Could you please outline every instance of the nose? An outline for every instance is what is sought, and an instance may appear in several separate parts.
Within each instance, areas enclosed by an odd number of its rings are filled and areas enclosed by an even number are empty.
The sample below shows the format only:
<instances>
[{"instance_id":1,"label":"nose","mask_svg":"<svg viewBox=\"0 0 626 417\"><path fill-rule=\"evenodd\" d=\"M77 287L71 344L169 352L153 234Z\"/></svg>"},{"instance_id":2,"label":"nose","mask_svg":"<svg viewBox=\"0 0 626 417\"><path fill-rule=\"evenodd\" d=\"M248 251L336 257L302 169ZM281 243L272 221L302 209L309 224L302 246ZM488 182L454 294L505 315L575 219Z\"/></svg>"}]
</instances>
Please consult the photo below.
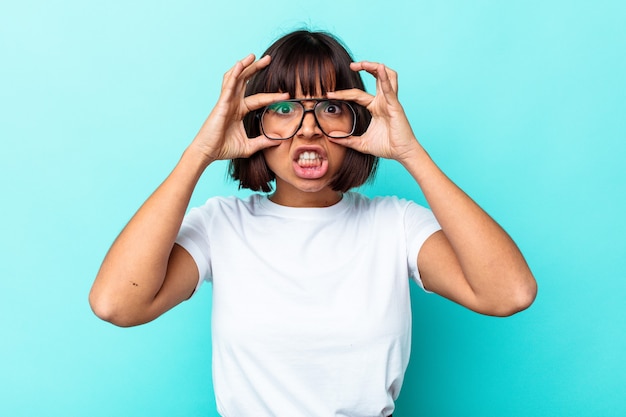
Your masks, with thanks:
<instances>
[{"instance_id":1,"label":"nose","mask_svg":"<svg viewBox=\"0 0 626 417\"><path fill-rule=\"evenodd\" d=\"M300 127L296 133L296 135L300 137L311 138L315 138L324 135L319 125L315 116L314 109L307 109L304 111L302 123Z\"/></svg>"}]
</instances>

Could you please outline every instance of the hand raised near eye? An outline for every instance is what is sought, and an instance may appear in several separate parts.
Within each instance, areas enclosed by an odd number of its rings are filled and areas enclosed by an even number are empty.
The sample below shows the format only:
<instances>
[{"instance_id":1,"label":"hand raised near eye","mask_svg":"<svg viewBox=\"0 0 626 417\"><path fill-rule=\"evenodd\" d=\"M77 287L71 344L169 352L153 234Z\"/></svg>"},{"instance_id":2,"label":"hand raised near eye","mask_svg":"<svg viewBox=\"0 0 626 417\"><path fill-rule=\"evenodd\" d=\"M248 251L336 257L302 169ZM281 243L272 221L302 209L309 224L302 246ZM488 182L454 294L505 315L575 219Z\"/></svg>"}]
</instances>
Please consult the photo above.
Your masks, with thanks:
<instances>
[{"instance_id":1,"label":"hand raised near eye","mask_svg":"<svg viewBox=\"0 0 626 417\"><path fill-rule=\"evenodd\" d=\"M198 150L208 163L213 161L247 157L264 148L278 145L280 142L272 141L262 136L250 139L247 136L243 124L243 117L250 112L263 107L275 101L288 98L288 94L278 93L262 93L244 97L247 82L255 73L269 65L271 58L267 56L255 61L255 56L251 54L237 62L224 76L220 96L215 106L197 134L190 147Z\"/></svg>"},{"instance_id":2,"label":"hand raised near eye","mask_svg":"<svg viewBox=\"0 0 626 417\"><path fill-rule=\"evenodd\" d=\"M362 152L389 159L394 159L400 161L405 158L419 146L402 106L398 99L398 80L397 73L393 70L380 63L362 61L351 64L351 70L356 71L365 71L376 78L376 94L372 95L358 89L345 90L328 93L328 97L345 100L353 101L367 108L372 117L369 127L363 135L333 141Z\"/></svg>"}]
</instances>

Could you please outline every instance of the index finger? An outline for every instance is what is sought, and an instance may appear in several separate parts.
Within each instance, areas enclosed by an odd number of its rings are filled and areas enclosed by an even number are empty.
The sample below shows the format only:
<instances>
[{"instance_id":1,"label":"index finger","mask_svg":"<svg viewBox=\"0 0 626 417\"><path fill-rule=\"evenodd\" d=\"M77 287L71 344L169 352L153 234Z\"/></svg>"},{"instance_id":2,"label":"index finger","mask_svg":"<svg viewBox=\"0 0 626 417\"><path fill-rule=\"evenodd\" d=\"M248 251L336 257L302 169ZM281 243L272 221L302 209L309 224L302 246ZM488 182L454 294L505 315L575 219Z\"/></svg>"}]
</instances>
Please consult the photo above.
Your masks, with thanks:
<instances>
[{"instance_id":1,"label":"index finger","mask_svg":"<svg viewBox=\"0 0 626 417\"><path fill-rule=\"evenodd\" d=\"M251 54L252 60L247 62L247 59L251 57L249 56L245 58L247 65L245 65L242 71L241 76L245 78L246 80L250 78L253 74L266 67L270 64L271 60L271 56L267 55L264 56L258 60L254 60L255 55Z\"/></svg>"},{"instance_id":2,"label":"index finger","mask_svg":"<svg viewBox=\"0 0 626 417\"><path fill-rule=\"evenodd\" d=\"M271 58L268 54L255 62L255 54L248 54L248 55L235 63L235 65L224 74L223 87L225 87L241 79L247 80L255 73L270 64Z\"/></svg>"},{"instance_id":3,"label":"index finger","mask_svg":"<svg viewBox=\"0 0 626 417\"><path fill-rule=\"evenodd\" d=\"M360 89L355 88L351 89L334 91L330 91L327 93L327 97L333 99L343 100L350 101L354 102L362 106L367 107L374 100L374 96Z\"/></svg>"},{"instance_id":4,"label":"index finger","mask_svg":"<svg viewBox=\"0 0 626 417\"><path fill-rule=\"evenodd\" d=\"M381 63L364 61L350 63L350 66L353 71L365 71L367 72L376 78L377 82L383 92L387 94L390 93L397 94L398 89L397 72Z\"/></svg>"},{"instance_id":5,"label":"index finger","mask_svg":"<svg viewBox=\"0 0 626 417\"><path fill-rule=\"evenodd\" d=\"M258 94L251 95L244 98L244 102L246 107L249 111L253 111L268 105L276 101L285 100L289 98L289 93L256 93Z\"/></svg>"}]
</instances>

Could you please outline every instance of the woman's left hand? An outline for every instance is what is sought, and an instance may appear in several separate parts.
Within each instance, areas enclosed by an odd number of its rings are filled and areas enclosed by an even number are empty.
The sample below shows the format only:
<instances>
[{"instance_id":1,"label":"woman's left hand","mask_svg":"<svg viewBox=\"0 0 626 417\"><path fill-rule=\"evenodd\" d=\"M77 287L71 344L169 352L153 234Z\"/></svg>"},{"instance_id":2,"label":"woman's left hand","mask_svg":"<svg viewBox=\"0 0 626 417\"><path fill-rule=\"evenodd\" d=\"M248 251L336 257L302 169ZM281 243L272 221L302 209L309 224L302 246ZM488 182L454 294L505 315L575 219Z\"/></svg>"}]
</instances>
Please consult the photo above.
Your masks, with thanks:
<instances>
[{"instance_id":1,"label":"woman's left hand","mask_svg":"<svg viewBox=\"0 0 626 417\"><path fill-rule=\"evenodd\" d=\"M334 142L361 152L388 159L393 159L401 162L412 155L420 147L397 96L398 88L397 73L383 64L365 61L351 63L351 69L355 71L365 71L376 77L376 95L374 96L358 89L341 90L327 93L328 98L351 101L363 106L371 113L372 117L369 127L363 135L340 139L329 139Z\"/></svg>"}]
</instances>

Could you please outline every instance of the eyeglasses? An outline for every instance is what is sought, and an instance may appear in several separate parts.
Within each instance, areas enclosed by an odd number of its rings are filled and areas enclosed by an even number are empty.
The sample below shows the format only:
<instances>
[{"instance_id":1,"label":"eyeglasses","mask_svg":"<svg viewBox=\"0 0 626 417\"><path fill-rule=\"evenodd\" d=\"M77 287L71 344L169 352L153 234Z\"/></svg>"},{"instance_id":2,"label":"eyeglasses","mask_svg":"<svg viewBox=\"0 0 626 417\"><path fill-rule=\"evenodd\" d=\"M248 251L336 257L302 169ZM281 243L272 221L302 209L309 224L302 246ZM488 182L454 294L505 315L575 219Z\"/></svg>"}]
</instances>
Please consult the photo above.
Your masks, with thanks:
<instances>
[{"instance_id":1,"label":"eyeglasses","mask_svg":"<svg viewBox=\"0 0 626 417\"><path fill-rule=\"evenodd\" d=\"M325 135L331 138L345 138L351 136L354 132L356 124L356 114L352 105L345 101L320 98L309 98L305 99L292 99L273 103L265 107L260 117L261 130L267 138L275 140L284 140L292 138L301 127L306 113L312 112L317 125ZM313 108L306 109L304 104L308 102L314 102Z\"/></svg>"}]
</instances>

